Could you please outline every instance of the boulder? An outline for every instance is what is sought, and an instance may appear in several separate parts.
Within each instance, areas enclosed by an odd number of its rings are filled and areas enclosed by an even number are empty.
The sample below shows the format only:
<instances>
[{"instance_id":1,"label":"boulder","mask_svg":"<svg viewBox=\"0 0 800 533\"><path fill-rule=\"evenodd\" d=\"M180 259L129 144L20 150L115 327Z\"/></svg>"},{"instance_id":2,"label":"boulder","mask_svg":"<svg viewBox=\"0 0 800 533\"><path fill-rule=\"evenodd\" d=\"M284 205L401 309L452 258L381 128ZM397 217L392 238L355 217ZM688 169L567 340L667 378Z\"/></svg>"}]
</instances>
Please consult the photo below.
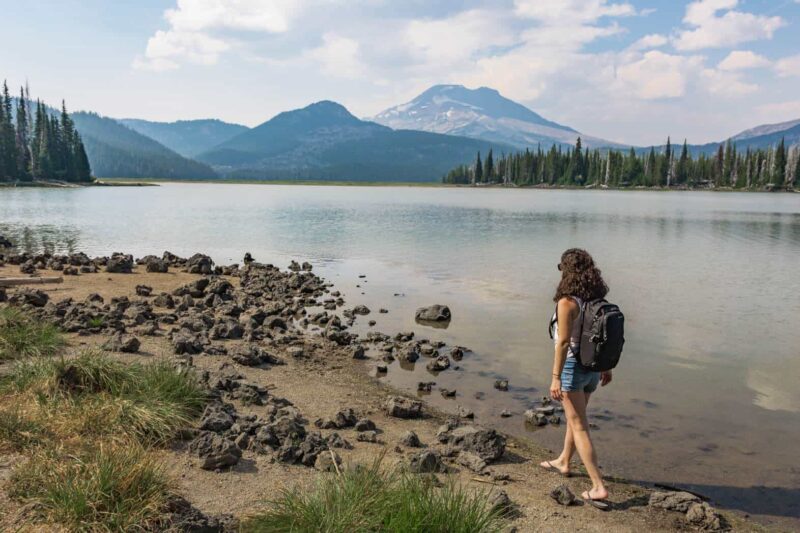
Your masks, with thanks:
<instances>
[{"instance_id":1,"label":"boulder","mask_svg":"<svg viewBox=\"0 0 800 533\"><path fill-rule=\"evenodd\" d=\"M463 451L458 454L457 460L456 458L457 463L476 473L481 473L486 469L487 465L485 460L476 454L467 451Z\"/></svg>"},{"instance_id":2,"label":"boulder","mask_svg":"<svg viewBox=\"0 0 800 533\"><path fill-rule=\"evenodd\" d=\"M400 444L401 444L407 447L417 448L422 447L422 443L417 435L414 431L409 430L404 433L400 440Z\"/></svg>"},{"instance_id":3,"label":"boulder","mask_svg":"<svg viewBox=\"0 0 800 533\"><path fill-rule=\"evenodd\" d=\"M527 409L524 414L526 421L531 424L538 427L545 426L548 422L547 416L532 409Z\"/></svg>"},{"instance_id":4,"label":"boulder","mask_svg":"<svg viewBox=\"0 0 800 533\"><path fill-rule=\"evenodd\" d=\"M451 311L447 306L438 304L417 309L415 314L415 318L417 321L428 322L447 322L451 320Z\"/></svg>"},{"instance_id":5,"label":"boulder","mask_svg":"<svg viewBox=\"0 0 800 533\"><path fill-rule=\"evenodd\" d=\"M723 531L729 529L725 520L715 509L706 502L692 503L687 511L685 516L687 521L691 524L705 531Z\"/></svg>"},{"instance_id":6,"label":"boulder","mask_svg":"<svg viewBox=\"0 0 800 533\"><path fill-rule=\"evenodd\" d=\"M317 455L314 465L314 469L324 472L335 472L342 463L342 460L336 452L330 450L326 453L321 453Z\"/></svg>"},{"instance_id":7,"label":"boulder","mask_svg":"<svg viewBox=\"0 0 800 533\"><path fill-rule=\"evenodd\" d=\"M441 355L430 361L428 363L426 366L427 369L432 372L440 372L446 370L450 367L450 361L448 355Z\"/></svg>"},{"instance_id":8,"label":"boulder","mask_svg":"<svg viewBox=\"0 0 800 533\"><path fill-rule=\"evenodd\" d=\"M355 315L366 315L370 314L370 310L367 306L363 305L357 305L357 306L353 308L352 313Z\"/></svg>"},{"instance_id":9,"label":"boulder","mask_svg":"<svg viewBox=\"0 0 800 533\"><path fill-rule=\"evenodd\" d=\"M385 405L385 408L388 416L407 419L420 417L422 413L422 403L418 401L396 396L388 399Z\"/></svg>"},{"instance_id":10,"label":"boulder","mask_svg":"<svg viewBox=\"0 0 800 533\"><path fill-rule=\"evenodd\" d=\"M145 264L147 272L152 273L167 273L169 270L169 264L166 260L160 259L156 257L148 258Z\"/></svg>"},{"instance_id":11,"label":"boulder","mask_svg":"<svg viewBox=\"0 0 800 533\"><path fill-rule=\"evenodd\" d=\"M562 484L555 488L550 492L550 497L554 499L558 503L564 506L568 506L572 505L576 502L576 498L570 489L566 484Z\"/></svg>"},{"instance_id":12,"label":"boulder","mask_svg":"<svg viewBox=\"0 0 800 533\"><path fill-rule=\"evenodd\" d=\"M446 466L442 461L440 454L433 450L426 450L411 456L409 463L409 471L413 473L446 473L448 470Z\"/></svg>"},{"instance_id":13,"label":"boulder","mask_svg":"<svg viewBox=\"0 0 800 533\"><path fill-rule=\"evenodd\" d=\"M474 453L488 463L500 459L503 455L505 451L505 438L494 429L484 429L469 425L457 427L438 435L440 442L448 444L457 449Z\"/></svg>"},{"instance_id":14,"label":"boulder","mask_svg":"<svg viewBox=\"0 0 800 533\"><path fill-rule=\"evenodd\" d=\"M18 305L29 305L35 307L44 307L47 303L49 299L48 294L43 291L36 289L23 288L18 290L10 299L11 303Z\"/></svg>"},{"instance_id":15,"label":"boulder","mask_svg":"<svg viewBox=\"0 0 800 533\"><path fill-rule=\"evenodd\" d=\"M197 454L202 460L200 467L206 470L217 470L223 468L232 466L238 463L242 455L242 450L231 440L209 431L204 431L190 443L189 449Z\"/></svg>"},{"instance_id":16,"label":"boulder","mask_svg":"<svg viewBox=\"0 0 800 533\"><path fill-rule=\"evenodd\" d=\"M108 260L106 264L105 270L110 273L131 273L133 268L134 262L131 254L114 253Z\"/></svg>"},{"instance_id":17,"label":"boulder","mask_svg":"<svg viewBox=\"0 0 800 533\"><path fill-rule=\"evenodd\" d=\"M230 429L234 423L234 419L230 412L232 409L226 409L222 404L211 404L206 407L202 416L200 423L200 429L218 433Z\"/></svg>"},{"instance_id":18,"label":"boulder","mask_svg":"<svg viewBox=\"0 0 800 533\"><path fill-rule=\"evenodd\" d=\"M0 235L0 248L11 248L13 247L13 243L5 236L1 234Z\"/></svg>"},{"instance_id":19,"label":"boulder","mask_svg":"<svg viewBox=\"0 0 800 533\"><path fill-rule=\"evenodd\" d=\"M207 275L213 273L213 260L207 255L197 253L190 257L186 263L188 273L195 274L203 274Z\"/></svg>"},{"instance_id":20,"label":"boulder","mask_svg":"<svg viewBox=\"0 0 800 533\"><path fill-rule=\"evenodd\" d=\"M686 512L692 504L701 502L701 500L697 495L682 491L675 491L663 492L657 491L650 494L649 505L653 507L680 512Z\"/></svg>"},{"instance_id":21,"label":"boulder","mask_svg":"<svg viewBox=\"0 0 800 533\"><path fill-rule=\"evenodd\" d=\"M104 343L102 347L103 349L116 352L127 353L138 353L140 346L140 342L136 337L123 335L122 333L117 333Z\"/></svg>"},{"instance_id":22,"label":"boulder","mask_svg":"<svg viewBox=\"0 0 800 533\"><path fill-rule=\"evenodd\" d=\"M145 285L136 285L135 290L136 294L139 296L145 297L149 297L151 294L153 289L149 286Z\"/></svg>"},{"instance_id":23,"label":"boulder","mask_svg":"<svg viewBox=\"0 0 800 533\"><path fill-rule=\"evenodd\" d=\"M367 418L361 418L354 424L354 429L359 432L369 431L373 431L377 428L374 422Z\"/></svg>"}]
</instances>

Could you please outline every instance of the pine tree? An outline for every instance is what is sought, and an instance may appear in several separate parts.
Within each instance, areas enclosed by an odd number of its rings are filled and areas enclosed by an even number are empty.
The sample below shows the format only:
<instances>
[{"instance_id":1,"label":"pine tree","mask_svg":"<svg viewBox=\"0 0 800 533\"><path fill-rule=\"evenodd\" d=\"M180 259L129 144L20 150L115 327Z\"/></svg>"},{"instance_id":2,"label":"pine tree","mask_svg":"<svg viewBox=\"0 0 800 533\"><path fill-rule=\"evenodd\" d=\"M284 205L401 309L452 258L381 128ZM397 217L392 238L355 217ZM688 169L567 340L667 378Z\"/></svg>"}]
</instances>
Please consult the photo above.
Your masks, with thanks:
<instances>
[{"instance_id":1,"label":"pine tree","mask_svg":"<svg viewBox=\"0 0 800 533\"><path fill-rule=\"evenodd\" d=\"M473 174L473 183L483 183L483 166L481 160L480 152L478 152Z\"/></svg>"},{"instance_id":2,"label":"pine tree","mask_svg":"<svg viewBox=\"0 0 800 533\"><path fill-rule=\"evenodd\" d=\"M29 115L28 117L29 109L24 89L20 88L20 96L17 105L16 143L17 159L17 175L20 180L28 182L31 178L31 165L30 134Z\"/></svg>"},{"instance_id":3,"label":"pine tree","mask_svg":"<svg viewBox=\"0 0 800 533\"><path fill-rule=\"evenodd\" d=\"M16 135L14 126L12 122L12 104L7 84L5 81L3 87L3 92L0 96L0 131L0 178L9 181L17 179L18 175L17 156Z\"/></svg>"},{"instance_id":4,"label":"pine tree","mask_svg":"<svg viewBox=\"0 0 800 533\"><path fill-rule=\"evenodd\" d=\"M484 165L483 178L484 182L490 183L494 181L494 176L495 172L492 149L490 148Z\"/></svg>"},{"instance_id":5,"label":"pine tree","mask_svg":"<svg viewBox=\"0 0 800 533\"><path fill-rule=\"evenodd\" d=\"M779 185L783 185L786 181L786 166L787 162L784 138L782 138L775 153L773 168L773 182Z\"/></svg>"},{"instance_id":6,"label":"pine tree","mask_svg":"<svg viewBox=\"0 0 800 533\"><path fill-rule=\"evenodd\" d=\"M685 138L682 148L681 153L678 164L677 173L677 181L679 184L683 184L687 183L688 179L689 168L688 167L689 163L688 156L688 148L686 139Z\"/></svg>"}]
</instances>

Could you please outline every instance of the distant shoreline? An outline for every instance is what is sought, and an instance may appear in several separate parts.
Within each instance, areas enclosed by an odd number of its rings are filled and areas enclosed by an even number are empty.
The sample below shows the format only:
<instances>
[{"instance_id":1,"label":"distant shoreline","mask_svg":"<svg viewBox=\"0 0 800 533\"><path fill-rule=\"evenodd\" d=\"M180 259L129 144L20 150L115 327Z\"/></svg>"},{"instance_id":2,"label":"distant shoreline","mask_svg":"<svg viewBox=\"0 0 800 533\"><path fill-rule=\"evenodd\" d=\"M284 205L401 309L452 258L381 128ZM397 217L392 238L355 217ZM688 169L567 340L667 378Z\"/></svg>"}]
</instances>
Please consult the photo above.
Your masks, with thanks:
<instances>
[{"instance_id":1,"label":"distant shoreline","mask_svg":"<svg viewBox=\"0 0 800 533\"><path fill-rule=\"evenodd\" d=\"M645 187L641 186L627 187L582 186L552 185L514 185L492 184L477 185L457 184L447 184L439 182L425 182L361 181L331 180L279 180L257 179L190 179L146 178L99 178L96 185L117 186L141 186L156 185L160 183L194 183L249 185L287 185L310 186L390 187L452 188L467 189L525 189L548 190L600 190L625 191L693 192L732 192L755 193L779 193L783 192L796 193L796 189L779 188L769 189L739 189L728 187L717 188L699 187Z\"/></svg>"}]
</instances>

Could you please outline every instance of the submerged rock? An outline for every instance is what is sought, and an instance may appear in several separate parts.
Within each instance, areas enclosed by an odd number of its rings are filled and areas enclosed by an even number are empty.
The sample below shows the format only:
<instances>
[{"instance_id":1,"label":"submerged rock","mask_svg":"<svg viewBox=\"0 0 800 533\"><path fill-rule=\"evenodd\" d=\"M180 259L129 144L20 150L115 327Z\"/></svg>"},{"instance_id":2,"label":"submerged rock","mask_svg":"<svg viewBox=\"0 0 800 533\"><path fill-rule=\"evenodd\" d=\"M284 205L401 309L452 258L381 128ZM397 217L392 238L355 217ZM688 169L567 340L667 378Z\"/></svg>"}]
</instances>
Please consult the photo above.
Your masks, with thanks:
<instances>
[{"instance_id":1,"label":"submerged rock","mask_svg":"<svg viewBox=\"0 0 800 533\"><path fill-rule=\"evenodd\" d=\"M416 320L424 322L447 322L451 320L451 311L447 306L438 304L417 309L415 316Z\"/></svg>"}]
</instances>

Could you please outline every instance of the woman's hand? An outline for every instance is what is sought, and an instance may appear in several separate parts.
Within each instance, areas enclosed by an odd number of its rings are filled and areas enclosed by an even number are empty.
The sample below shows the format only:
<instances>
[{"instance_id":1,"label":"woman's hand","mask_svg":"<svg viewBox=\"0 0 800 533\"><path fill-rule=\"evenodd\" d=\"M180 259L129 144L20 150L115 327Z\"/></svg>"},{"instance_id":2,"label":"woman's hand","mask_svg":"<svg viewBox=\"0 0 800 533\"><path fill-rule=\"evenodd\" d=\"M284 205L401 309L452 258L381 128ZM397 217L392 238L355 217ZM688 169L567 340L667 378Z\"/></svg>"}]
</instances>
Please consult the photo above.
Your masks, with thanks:
<instances>
[{"instance_id":1,"label":"woman's hand","mask_svg":"<svg viewBox=\"0 0 800 533\"><path fill-rule=\"evenodd\" d=\"M562 401L561 382L560 378L553 376L550 387L550 395L553 400Z\"/></svg>"},{"instance_id":2,"label":"woman's hand","mask_svg":"<svg viewBox=\"0 0 800 533\"><path fill-rule=\"evenodd\" d=\"M605 386L609 384L612 380L612 372L610 369L609 371L601 372L601 386Z\"/></svg>"}]
</instances>

